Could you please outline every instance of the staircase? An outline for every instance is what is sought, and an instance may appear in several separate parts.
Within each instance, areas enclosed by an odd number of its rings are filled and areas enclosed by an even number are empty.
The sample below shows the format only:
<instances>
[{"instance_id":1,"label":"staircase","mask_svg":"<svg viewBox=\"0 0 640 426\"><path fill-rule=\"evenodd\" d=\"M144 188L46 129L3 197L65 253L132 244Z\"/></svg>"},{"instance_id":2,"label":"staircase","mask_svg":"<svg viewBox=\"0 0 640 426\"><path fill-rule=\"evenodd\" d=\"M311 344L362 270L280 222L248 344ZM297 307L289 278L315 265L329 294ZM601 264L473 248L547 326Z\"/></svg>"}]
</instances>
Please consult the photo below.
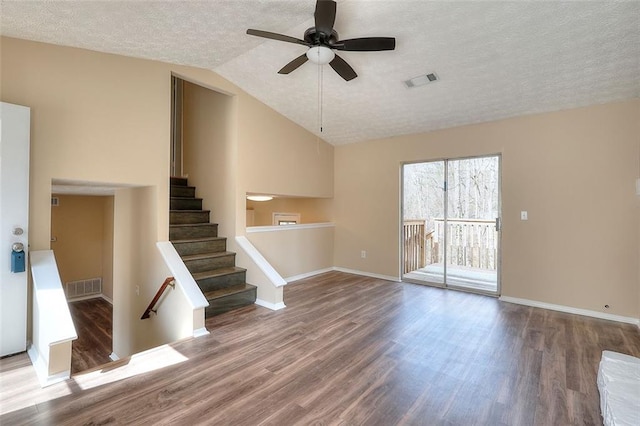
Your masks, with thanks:
<instances>
[{"instance_id":1,"label":"staircase","mask_svg":"<svg viewBox=\"0 0 640 426\"><path fill-rule=\"evenodd\" d=\"M195 198L195 187L188 186L186 178L171 177L170 196L170 223L169 238L180 256L210 304L205 311L205 317L217 315L237 308L255 303L257 287L246 283L246 270L235 266L235 253L226 250L226 238L218 237L218 225L210 222L210 211L202 209L202 198Z\"/></svg>"}]
</instances>

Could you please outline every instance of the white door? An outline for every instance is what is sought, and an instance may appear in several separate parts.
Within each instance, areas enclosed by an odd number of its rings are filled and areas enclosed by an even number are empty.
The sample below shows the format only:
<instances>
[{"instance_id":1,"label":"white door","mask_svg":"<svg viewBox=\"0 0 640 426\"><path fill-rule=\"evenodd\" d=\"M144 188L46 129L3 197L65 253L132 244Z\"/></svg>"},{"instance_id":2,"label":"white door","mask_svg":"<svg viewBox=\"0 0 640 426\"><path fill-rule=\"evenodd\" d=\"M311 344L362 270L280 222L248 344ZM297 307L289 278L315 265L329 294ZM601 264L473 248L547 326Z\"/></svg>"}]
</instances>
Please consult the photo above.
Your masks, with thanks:
<instances>
[{"instance_id":1,"label":"white door","mask_svg":"<svg viewBox=\"0 0 640 426\"><path fill-rule=\"evenodd\" d=\"M30 108L2 102L0 106L0 356L26 351L27 297L28 275L27 263L28 243L29 165L30 126ZM25 272L12 272L11 267L12 247L14 243L22 243L24 247Z\"/></svg>"}]
</instances>

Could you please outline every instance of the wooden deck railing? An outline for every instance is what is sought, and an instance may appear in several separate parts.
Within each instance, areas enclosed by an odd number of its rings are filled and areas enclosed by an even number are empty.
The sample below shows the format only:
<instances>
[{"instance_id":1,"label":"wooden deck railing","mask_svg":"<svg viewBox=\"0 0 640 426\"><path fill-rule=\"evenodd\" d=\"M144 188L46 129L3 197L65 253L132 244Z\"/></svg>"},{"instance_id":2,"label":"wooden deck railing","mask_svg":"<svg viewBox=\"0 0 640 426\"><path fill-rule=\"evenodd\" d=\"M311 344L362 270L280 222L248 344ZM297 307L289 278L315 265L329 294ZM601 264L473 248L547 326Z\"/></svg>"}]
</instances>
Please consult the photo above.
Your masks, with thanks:
<instances>
[{"instance_id":1,"label":"wooden deck railing","mask_svg":"<svg viewBox=\"0 0 640 426\"><path fill-rule=\"evenodd\" d=\"M491 270L496 270L497 242L497 234L494 220L472 219L447 219L447 263L460 266L470 267ZM434 221L436 233L441 240L444 236L445 228L444 223L444 219L436 218Z\"/></svg>"},{"instance_id":2,"label":"wooden deck railing","mask_svg":"<svg viewBox=\"0 0 640 426\"><path fill-rule=\"evenodd\" d=\"M403 273L405 273L422 268L429 264L434 263L434 259L437 259L438 253L438 243L433 241L433 231L427 232L425 220L409 220L404 222L403 230L404 236L404 260Z\"/></svg>"},{"instance_id":3,"label":"wooden deck railing","mask_svg":"<svg viewBox=\"0 0 640 426\"><path fill-rule=\"evenodd\" d=\"M448 264L491 270L496 269L497 249L497 233L495 229L495 221L479 219L447 219L447 260ZM443 257L439 246L444 242L445 231L444 218L433 218L433 229L427 229L427 220L410 220L404 221L403 229L404 237L404 257L403 274L423 268L434 263L443 263Z\"/></svg>"},{"instance_id":4,"label":"wooden deck railing","mask_svg":"<svg viewBox=\"0 0 640 426\"><path fill-rule=\"evenodd\" d=\"M425 221L419 221L404 221L403 228L404 254L404 263L403 274L421 268L426 265L424 237L425 229Z\"/></svg>"}]
</instances>

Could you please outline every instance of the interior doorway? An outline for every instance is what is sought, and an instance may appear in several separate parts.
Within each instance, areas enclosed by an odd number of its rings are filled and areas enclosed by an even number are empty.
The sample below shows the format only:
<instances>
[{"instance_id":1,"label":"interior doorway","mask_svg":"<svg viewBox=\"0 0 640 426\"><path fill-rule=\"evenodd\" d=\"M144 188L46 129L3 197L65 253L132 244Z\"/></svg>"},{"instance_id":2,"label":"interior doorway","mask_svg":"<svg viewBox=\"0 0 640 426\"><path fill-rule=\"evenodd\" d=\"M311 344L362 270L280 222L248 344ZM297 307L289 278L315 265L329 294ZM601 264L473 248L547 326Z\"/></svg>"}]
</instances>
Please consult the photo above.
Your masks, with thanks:
<instances>
[{"instance_id":1,"label":"interior doorway","mask_svg":"<svg viewBox=\"0 0 640 426\"><path fill-rule=\"evenodd\" d=\"M402 280L450 288L455 288L495 295L500 295L500 219L501 215L500 186L500 155L464 158L404 164L402 170L403 181L402 224Z\"/></svg>"},{"instance_id":2,"label":"interior doorway","mask_svg":"<svg viewBox=\"0 0 640 426\"><path fill-rule=\"evenodd\" d=\"M77 185L53 185L52 190L51 217L51 248L54 253L63 288L78 337L72 344L71 371L74 374L110 362L113 349L113 313L114 195L89 195L77 192L89 192L90 188ZM90 189L95 193L99 192L97 186Z\"/></svg>"}]
</instances>

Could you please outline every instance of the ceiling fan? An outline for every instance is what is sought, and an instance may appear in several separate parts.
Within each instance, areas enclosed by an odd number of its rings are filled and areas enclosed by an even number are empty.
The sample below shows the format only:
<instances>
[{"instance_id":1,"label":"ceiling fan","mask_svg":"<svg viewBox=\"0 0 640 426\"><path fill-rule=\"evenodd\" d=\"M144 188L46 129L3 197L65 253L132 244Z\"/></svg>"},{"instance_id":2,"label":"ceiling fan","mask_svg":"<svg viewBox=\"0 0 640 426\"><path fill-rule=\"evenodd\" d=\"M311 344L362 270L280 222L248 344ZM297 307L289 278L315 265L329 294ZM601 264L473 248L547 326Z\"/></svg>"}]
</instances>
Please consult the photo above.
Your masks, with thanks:
<instances>
[{"instance_id":1,"label":"ceiling fan","mask_svg":"<svg viewBox=\"0 0 640 426\"><path fill-rule=\"evenodd\" d=\"M306 53L301 55L290 62L277 72L281 74L288 74L295 70L308 61L321 65L328 64L345 80L349 81L358 76L349 64L333 52L333 50L354 51L382 51L395 49L395 37L370 37L340 40L338 34L333 28L336 15L336 2L332 0L317 0L314 16L316 25L306 30L302 39L262 30L248 29L247 34L270 39L303 45L309 47Z\"/></svg>"}]
</instances>

